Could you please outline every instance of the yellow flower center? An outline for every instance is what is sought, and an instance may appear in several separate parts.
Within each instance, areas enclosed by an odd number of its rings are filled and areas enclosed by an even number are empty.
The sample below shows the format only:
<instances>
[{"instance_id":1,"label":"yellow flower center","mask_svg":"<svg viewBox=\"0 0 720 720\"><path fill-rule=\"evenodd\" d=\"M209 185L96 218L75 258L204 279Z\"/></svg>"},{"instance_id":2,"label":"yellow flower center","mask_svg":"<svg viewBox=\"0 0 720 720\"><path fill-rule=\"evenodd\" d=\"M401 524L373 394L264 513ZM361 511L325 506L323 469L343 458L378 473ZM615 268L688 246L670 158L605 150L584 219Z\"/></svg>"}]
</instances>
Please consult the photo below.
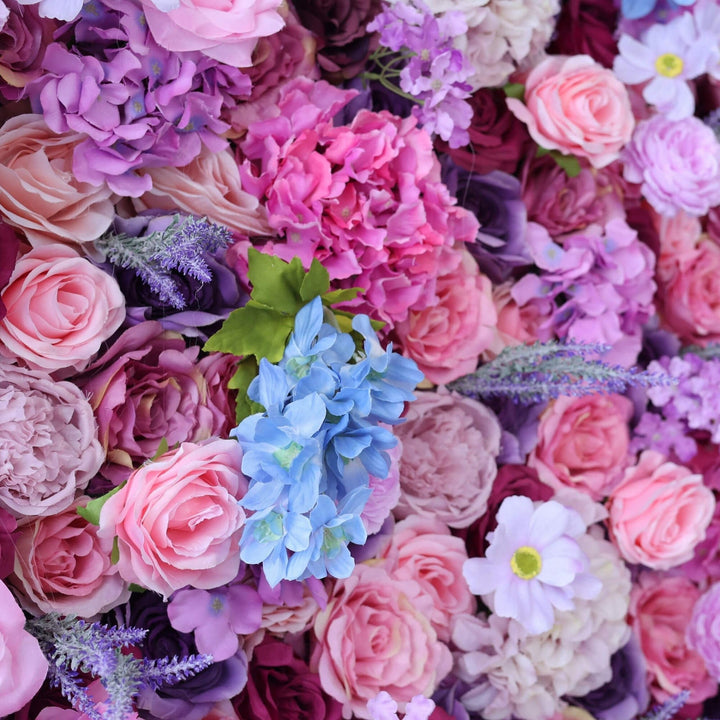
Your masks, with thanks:
<instances>
[{"instance_id":1,"label":"yellow flower center","mask_svg":"<svg viewBox=\"0 0 720 720\"><path fill-rule=\"evenodd\" d=\"M514 574L522 579L527 580L534 578L541 572L542 566L542 560L540 555L536 549L528 546L522 546L516 550L511 559L511 568Z\"/></svg>"},{"instance_id":2,"label":"yellow flower center","mask_svg":"<svg viewBox=\"0 0 720 720\"><path fill-rule=\"evenodd\" d=\"M664 53L657 58L655 64L656 71L661 75L667 77L672 78L676 77L682 73L684 65L682 58L672 53Z\"/></svg>"}]
</instances>

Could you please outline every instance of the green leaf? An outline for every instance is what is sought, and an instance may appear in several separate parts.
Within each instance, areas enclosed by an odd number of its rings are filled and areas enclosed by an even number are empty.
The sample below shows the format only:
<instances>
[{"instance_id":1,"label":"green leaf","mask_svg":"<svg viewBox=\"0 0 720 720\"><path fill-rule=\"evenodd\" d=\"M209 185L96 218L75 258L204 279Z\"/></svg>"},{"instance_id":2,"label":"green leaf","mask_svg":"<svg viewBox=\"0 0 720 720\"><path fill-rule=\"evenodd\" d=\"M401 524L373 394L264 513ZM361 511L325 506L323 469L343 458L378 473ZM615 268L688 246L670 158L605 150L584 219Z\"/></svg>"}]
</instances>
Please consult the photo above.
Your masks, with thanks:
<instances>
[{"instance_id":1,"label":"green leaf","mask_svg":"<svg viewBox=\"0 0 720 720\"><path fill-rule=\"evenodd\" d=\"M113 539L113 544L111 554L111 563L116 565L119 561L119 547L118 538L116 535Z\"/></svg>"},{"instance_id":2,"label":"green leaf","mask_svg":"<svg viewBox=\"0 0 720 720\"><path fill-rule=\"evenodd\" d=\"M538 146L536 152L536 157L542 157L551 154L551 151L545 148Z\"/></svg>"},{"instance_id":3,"label":"green leaf","mask_svg":"<svg viewBox=\"0 0 720 720\"><path fill-rule=\"evenodd\" d=\"M78 507L76 510L78 514L90 523L99 526L99 519L101 510L106 501L119 491L127 482L123 482L122 484L100 497L89 501L84 507Z\"/></svg>"},{"instance_id":4,"label":"green leaf","mask_svg":"<svg viewBox=\"0 0 720 720\"><path fill-rule=\"evenodd\" d=\"M566 155L556 151L551 152L551 154L558 166L563 169L569 178L572 178L578 176L581 170L581 166L577 157L570 155Z\"/></svg>"},{"instance_id":5,"label":"green leaf","mask_svg":"<svg viewBox=\"0 0 720 720\"><path fill-rule=\"evenodd\" d=\"M248 277L253 286L251 296L254 301L280 312L295 314L304 303L299 295L305 278L305 272L300 259L296 256L289 264L280 258L262 253L251 247L248 254Z\"/></svg>"},{"instance_id":6,"label":"green leaf","mask_svg":"<svg viewBox=\"0 0 720 720\"><path fill-rule=\"evenodd\" d=\"M322 295L328 291L329 285L329 275L326 269L314 258L309 270L305 275L299 289L299 294L303 305L307 303L318 295Z\"/></svg>"},{"instance_id":7,"label":"green leaf","mask_svg":"<svg viewBox=\"0 0 720 720\"><path fill-rule=\"evenodd\" d=\"M147 589L139 585L134 583L129 583L128 588L131 592L138 593L143 593L147 591Z\"/></svg>"},{"instance_id":8,"label":"green leaf","mask_svg":"<svg viewBox=\"0 0 720 720\"><path fill-rule=\"evenodd\" d=\"M355 299L358 295L364 292L364 288L358 287L354 287L352 288L329 291L323 294L322 299L325 305L330 306Z\"/></svg>"},{"instance_id":9,"label":"green leaf","mask_svg":"<svg viewBox=\"0 0 720 720\"><path fill-rule=\"evenodd\" d=\"M160 442L157 450L155 454L152 459L153 462L157 460L161 456L169 450L169 445L167 440L164 436Z\"/></svg>"},{"instance_id":10,"label":"green leaf","mask_svg":"<svg viewBox=\"0 0 720 720\"><path fill-rule=\"evenodd\" d=\"M258 374L258 364L254 357L251 356L240 362L236 371L228 383L228 387L239 390L236 401L236 421L239 422L250 415L263 411L264 409L261 405L251 400L247 395L247 390L251 381Z\"/></svg>"},{"instance_id":11,"label":"green leaf","mask_svg":"<svg viewBox=\"0 0 720 720\"><path fill-rule=\"evenodd\" d=\"M524 96L525 88L524 84L518 83L508 83L503 87L503 91L504 91L507 97L517 99L524 103Z\"/></svg>"}]
</instances>

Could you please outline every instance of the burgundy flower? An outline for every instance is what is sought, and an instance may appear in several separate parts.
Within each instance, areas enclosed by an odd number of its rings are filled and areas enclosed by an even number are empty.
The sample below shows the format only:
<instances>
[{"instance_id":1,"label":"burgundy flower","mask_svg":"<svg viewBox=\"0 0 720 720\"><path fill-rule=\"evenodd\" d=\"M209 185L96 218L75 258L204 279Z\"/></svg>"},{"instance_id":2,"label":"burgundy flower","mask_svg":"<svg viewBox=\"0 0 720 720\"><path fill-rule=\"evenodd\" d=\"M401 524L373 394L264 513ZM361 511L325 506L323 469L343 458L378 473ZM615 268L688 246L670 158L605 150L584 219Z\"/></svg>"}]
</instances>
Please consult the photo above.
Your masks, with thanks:
<instances>
[{"instance_id":1,"label":"burgundy flower","mask_svg":"<svg viewBox=\"0 0 720 720\"><path fill-rule=\"evenodd\" d=\"M4 288L11 276L15 267L16 263L19 246L19 240L14 231L5 223L0 221L0 291ZM7 310L1 298L0 301L0 321L6 316Z\"/></svg>"}]
</instances>

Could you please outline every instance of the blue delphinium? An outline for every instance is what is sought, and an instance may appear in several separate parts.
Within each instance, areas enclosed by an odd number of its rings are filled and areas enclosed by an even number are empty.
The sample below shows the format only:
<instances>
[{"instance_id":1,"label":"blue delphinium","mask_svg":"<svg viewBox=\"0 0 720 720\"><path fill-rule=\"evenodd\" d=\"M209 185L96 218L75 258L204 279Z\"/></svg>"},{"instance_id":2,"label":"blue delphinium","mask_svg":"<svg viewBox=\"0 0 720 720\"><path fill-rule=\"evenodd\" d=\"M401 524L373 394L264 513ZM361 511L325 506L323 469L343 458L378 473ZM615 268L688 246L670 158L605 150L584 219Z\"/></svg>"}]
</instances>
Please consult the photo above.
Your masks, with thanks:
<instances>
[{"instance_id":1,"label":"blue delphinium","mask_svg":"<svg viewBox=\"0 0 720 720\"><path fill-rule=\"evenodd\" d=\"M271 586L283 579L332 576L347 577L354 567L347 545L365 543L366 534L360 515L370 494L369 475L385 479L390 469L387 451L396 445L395 435L385 426L397 423L407 401L414 399L412 391L422 377L414 362L381 347L367 316L355 316L352 326L359 341L325 321L325 311L319 296L299 311L282 360L275 366L263 358L258 375L248 387L248 396L265 410L246 418L231 433L243 446L243 471L250 479L250 488L240 504L252 513L241 538L241 559L250 564L261 563Z\"/></svg>"}]
</instances>

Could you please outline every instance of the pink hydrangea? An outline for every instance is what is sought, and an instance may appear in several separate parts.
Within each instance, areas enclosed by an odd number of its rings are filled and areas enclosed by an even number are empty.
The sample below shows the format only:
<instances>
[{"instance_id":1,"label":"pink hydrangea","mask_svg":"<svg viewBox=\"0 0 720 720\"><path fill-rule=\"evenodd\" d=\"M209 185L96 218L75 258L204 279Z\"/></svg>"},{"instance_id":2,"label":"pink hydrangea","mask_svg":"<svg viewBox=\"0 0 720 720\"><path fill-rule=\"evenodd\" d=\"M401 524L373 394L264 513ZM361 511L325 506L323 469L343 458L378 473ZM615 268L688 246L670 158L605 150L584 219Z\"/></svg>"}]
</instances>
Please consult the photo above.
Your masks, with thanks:
<instances>
[{"instance_id":1,"label":"pink hydrangea","mask_svg":"<svg viewBox=\"0 0 720 720\"><path fill-rule=\"evenodd\" d=\"M720 613L720 584L714 584L695 603L690 620L686 630L686 637L688 646L702 657L709 673L716 681L720 681L720 625L717 620Z\"/></svg>"},{"instance_id":2,"label":"pink hydrangea","mask_svg":"<svg viewBox=\"0 0 720 720\"><path fill-rule=\"evenodd\" d=\"M360 111L350 125L334 126L330 119L354 94L337 90L326 83L300 79L289 82L278 100L277 116L251 125L241 148L245 157L241 170L244 186L259 197L267 209L269 223L285 240L268 244L265 250L288 260L298 255L307 267L314 257L321 261L339 287L362 286L366 291L363 309L393 324L406 318L410 310L421 310L435 302L436 278L441 270L441 250L456 243L473 241L478 225L472 214L457 205L440 179L440 169L429 134L417 128L415 118L402 119L387 112Z\"/></svg>"}]
</instances>

